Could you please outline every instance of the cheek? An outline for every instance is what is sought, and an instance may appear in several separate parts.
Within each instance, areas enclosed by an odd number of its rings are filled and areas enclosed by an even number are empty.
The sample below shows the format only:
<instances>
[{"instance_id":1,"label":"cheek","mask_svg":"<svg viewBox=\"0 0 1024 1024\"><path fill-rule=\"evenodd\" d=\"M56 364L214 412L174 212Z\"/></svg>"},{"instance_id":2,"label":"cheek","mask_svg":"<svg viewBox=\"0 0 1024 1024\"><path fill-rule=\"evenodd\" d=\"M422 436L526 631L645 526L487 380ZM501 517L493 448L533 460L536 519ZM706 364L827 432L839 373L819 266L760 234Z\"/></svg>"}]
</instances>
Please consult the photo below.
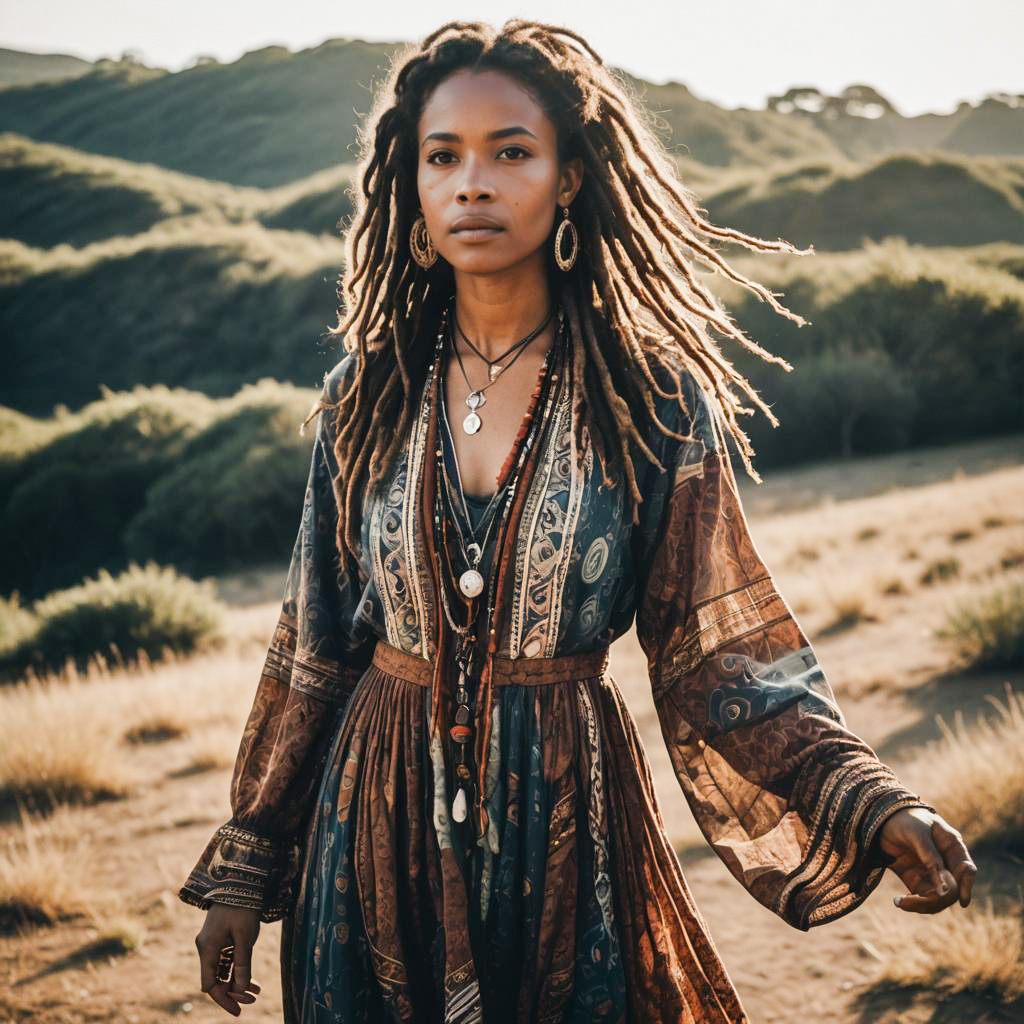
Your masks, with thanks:
<instances>
[{"instance_id":1,"label":"cheek","mask_svg":"<svg viewBox=\"0 0 1024 1024\"><path fill-rule=\"evenodd\" d=\"M551 226L553 213L557 198L557 181L548 173L541 172L522 183L522 188L518 189L512 198L512 207L519 231L533 240L543 240Z\"/></svg>"}]
</instances>

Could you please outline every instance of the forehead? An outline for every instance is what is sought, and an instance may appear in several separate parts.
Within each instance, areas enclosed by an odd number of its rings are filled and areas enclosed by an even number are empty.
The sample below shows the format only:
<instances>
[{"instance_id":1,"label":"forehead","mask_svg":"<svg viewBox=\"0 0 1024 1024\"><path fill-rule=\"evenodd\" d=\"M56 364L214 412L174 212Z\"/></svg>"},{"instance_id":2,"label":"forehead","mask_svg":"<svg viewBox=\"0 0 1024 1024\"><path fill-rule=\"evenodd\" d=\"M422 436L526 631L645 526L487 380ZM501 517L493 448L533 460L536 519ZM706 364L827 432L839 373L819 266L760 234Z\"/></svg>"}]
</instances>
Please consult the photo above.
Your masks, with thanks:
<instances>
[{"instance_id":1,"label":"forehead","mask_svg":"<svg viewBox=\"0 0 1024 1024\"><path fill-rule=\"evenodd\" d=\"M445 131L458 133L468 140L477 137L482 137L489 131L518 123L528 128L540 138L554 139L554 126L530 92L511 76L492 70L474 72L463 70L453 73L437 86L425 105L418 126L420 138L432 131Z\"/></svg>"}]
</instances>

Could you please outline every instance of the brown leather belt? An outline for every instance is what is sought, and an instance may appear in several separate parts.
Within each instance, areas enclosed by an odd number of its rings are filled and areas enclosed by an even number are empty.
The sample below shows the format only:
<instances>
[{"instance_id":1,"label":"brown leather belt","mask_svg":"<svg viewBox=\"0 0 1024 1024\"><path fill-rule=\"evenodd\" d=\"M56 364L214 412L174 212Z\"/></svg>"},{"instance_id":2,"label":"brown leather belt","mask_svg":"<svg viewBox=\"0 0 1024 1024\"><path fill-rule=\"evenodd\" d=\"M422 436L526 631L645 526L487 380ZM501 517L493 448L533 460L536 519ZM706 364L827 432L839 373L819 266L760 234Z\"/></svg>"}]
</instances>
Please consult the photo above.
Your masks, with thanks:
<instances>
[{"instance_id":1,"label":"brown leather belt","mask_svg":"<svg viewBox=\"0 0 1024 1024\"><path fill-rule=\"evenodd\" d=\"M591 678L603 675L608 665L609 646L594 651L543 658L495 656L492 669L494 685L537 685ZM372 663L387 673L423 686L430 686L433 670L433 662L405 651L379 639L374 651Z\"/></svg>"}]
</instances>

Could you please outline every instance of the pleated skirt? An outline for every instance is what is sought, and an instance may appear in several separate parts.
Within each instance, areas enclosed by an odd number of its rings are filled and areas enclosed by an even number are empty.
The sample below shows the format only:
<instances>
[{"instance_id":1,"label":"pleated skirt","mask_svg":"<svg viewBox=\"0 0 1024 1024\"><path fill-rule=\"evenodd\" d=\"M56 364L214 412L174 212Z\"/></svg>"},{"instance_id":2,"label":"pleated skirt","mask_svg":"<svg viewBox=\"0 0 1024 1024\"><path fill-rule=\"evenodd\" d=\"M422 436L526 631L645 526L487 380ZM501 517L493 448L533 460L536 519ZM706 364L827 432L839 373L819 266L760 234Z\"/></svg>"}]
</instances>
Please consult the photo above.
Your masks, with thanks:
<instances>
[{"instance_id":1,"label":"pleated skirt","mask_svg":"<svg viewBox=\"0 0 1024 1024\"><path fill-rule=\"evenodd\" d=\"M305 844L305 861L295 911L283 921L281 962L286 1024L379 1024L390 1021L423 1024L591 1024L598 1021L652 1024L745 1024L749 1021L685 881L665 830L637 726L611 674L495 686L491 743L497 770L487 794L491 837L474 842L471 813L463 823L451 820L452 756L428 741L430 695L423 660L382 642L351 697L328 756Z\"/></svg>"}]
</instances>

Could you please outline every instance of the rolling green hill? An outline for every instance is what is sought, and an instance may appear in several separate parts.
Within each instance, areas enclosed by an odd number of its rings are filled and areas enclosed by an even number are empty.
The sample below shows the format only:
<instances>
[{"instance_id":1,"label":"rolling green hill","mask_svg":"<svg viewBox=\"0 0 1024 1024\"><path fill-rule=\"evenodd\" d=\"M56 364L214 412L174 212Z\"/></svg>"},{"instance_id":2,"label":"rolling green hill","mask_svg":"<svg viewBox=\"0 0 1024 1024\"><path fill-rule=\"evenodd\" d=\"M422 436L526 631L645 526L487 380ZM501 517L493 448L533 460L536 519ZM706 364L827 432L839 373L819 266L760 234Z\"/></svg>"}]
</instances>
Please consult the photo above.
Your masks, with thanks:
<instances>
[{"instance_id":1,"label":"rolling green hill","mask_svg":"<svg viewBox=\"0 0 1024 1024\"><path fill-rule=\"evenodd\" d=\"M261 377L316 388L341 351L326 329L336 318L336 286L344 255L337 224L349 214L356 124L396 45L335 39L297 53L270 46L224 66L209 58L178 74L146 67L131 59L98 62L77 78L0 89L0 277L0 330L7 358L0 382L0 432L18 425L16 410L39 416L92 403L103 389L166 384L220 398ZM775 432L755 416L750 435L768 462L922 444L1023 428L1020 395L1024 389L1024 155L1014 151L1024 109L1007 96L949 114L906 119L869 86L853 86L834 97L804 87L770 99L767 110L726 110L700 99L679 81L656 85L623 75L631 91L651 109L683 175L714 222L816 248L812 259L731 257L812 322L801 331L719 276L709 281L753 338L792 361L801 372L786 376L741 352L729 354L797 426Z\"/></svg>"},{"instance_id":2,"label":"rolling green hill","mask_svg":"<svg viewBox=\"0 0 1024 1024\"><path fill-rule=\"evenodd\" d=\"M73 77L86 73L94 67L93 63L82 58L64 54L37 54L6 48L0 48L0 88L18 85L24 85Z\"/></svg>"},{"instance_id":3,"label":"rolling green hill","mask_svg":"<svg viewBox=\"0 0 1024 1024\"><path fill-rule=\"evenodd\" d=\"M0 129L98 154L157 165L208 179L265 187L282 185L356 159L356 122L369 111L375 89L400 43L375 43L339 38L296 52L276 45L253 51L226 65L208 58L178 73L144 66L133 59L97 62L87 73L63 81L43 82L0 90ZM699 98L681 82L651 83L621 72L632 91L652 110L673 152L714 168L765 166L783 160L870 160L899 150L925 148L972 154L1024 155L1024 107L1011 97L990 97L976 107L965 103L954 114L905 118L869 87L852 87L836 98L805 87L771 99L765 110L729 109Z\"/></svg>"},{"instance_id":4,"label":"rolling green hill","mask_svg":"<svg viewBox=\"0 0 1024 1024\"><path fill-rule=\"evenodd\" d=\"M845 160L800 162L763 169L736 169L724 176L717 191L705 193L703 201L713 220L762 237L783 237L802 247L812 244L818 249L847 250L860 247L864 242L897 235L912 243L941 246L970 246L1002 241L1024 244L1024 157L972 157L921 151L886 155L866 165Z\"/></svg>"},{"instance_id":5,"label":"rolling green hill","mask_svg":"<svg viewBox=\"0 0 1024 1024\"><path fill-rule=\"evenodd\" d=\"M76 408L97 397L100 383L115 389L158 383L187 387L217 396L233 393L241 383L268 376L316 388L340 354L336 341L324 338L326 326L334 322L336 277L343 258L341 241L268 228L252 221L237 226L197 215L165 221L138 235L109 239L78 250L62 246L47 251L0 239L0 330L5 346L5 373L0 376L0 404L35 413L48 413L56 402Z\"/></svg>"},{"instance_id":6,"label":"rolling green hill","mask_svg":"<svg viewBox=\"0 0 1024 1024\"><path fill-rule=\"evenodd\" d=\"M0 207L0 238L14 239L39 249L64 244L79 248L97 241L139 233L171 218L201 214L209 220L238 224L254 221L272 227L338 236L337 220L352 211L345 191L353 174L351 165L341 165L278 188L268 189L230 185L117 158L98 156L53 143L40 143L10 132L0 134L0 190L8 200Z\"/></svg>"},{"instance_id":7,"label":"rolling green hill","mask_svg":"<svg viewBox=\"0 0 1024 1024\"><path fill-rule=\"evenodd\" d=\"M924 245L979 245L1003 240L1024 245L1024 158L970 157L931 152L907 152L860 164L842 157L715 170L681 157L680 172L701 198L712 219L764 237L784 237L802 246L813 244L818 250L846 250L893 235ZM41 249L64 243L77 247L121 235L132 235L175 217L197 215L225 223L242 224L255 221L267 227L339 237L338 220L352 213L348 193L354 166L340 165L277 188L263 189L213 182L146 164L92 155L67 147L37 142L14 133L0 133L0 188L11 200L0 209L0 235Z\"/></svg>"}]
</instances>

